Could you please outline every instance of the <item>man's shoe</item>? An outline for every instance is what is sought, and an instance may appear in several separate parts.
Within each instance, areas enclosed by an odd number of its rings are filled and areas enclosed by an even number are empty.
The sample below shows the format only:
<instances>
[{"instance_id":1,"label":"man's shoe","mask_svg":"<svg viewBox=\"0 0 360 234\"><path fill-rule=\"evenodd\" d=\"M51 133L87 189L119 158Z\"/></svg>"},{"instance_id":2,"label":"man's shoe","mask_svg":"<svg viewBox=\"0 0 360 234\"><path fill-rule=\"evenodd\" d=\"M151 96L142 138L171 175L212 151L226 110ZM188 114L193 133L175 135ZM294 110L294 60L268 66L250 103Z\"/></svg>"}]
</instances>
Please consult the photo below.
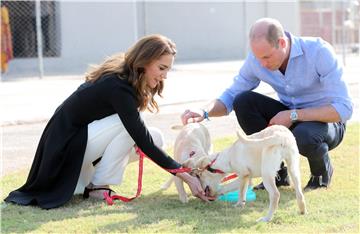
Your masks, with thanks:
<instances>
[{"instance_id":1,"label":"man's shoe","mask_svg":"<svg viewBox=\"0 0 360 234\"><path fill-rule=\"evenodd\" d=\"M331 180L333 173L333 168L330 164L328 171L324 172L322 175L318 176L311 175L310 179L304 189L305 192L313 190L320 188L328 188L331 182Z\"/></svg>"},{"instance_id":2,"label":"man's shoe","mask_svg":"<svg viewBox=\"0 0 360 234\"><path fill-rule=\"evenodd\" d=\"M275 178L275 182L277 187L284 186L288 186L290 185L289 181L289 177L287 171L287 167L284 166L278 171L276 176ZM263 182L261 182L261 183L254 187L253 190L263 190L265 189L265 185L264 187Z\"/></svg>"}]
</instances>

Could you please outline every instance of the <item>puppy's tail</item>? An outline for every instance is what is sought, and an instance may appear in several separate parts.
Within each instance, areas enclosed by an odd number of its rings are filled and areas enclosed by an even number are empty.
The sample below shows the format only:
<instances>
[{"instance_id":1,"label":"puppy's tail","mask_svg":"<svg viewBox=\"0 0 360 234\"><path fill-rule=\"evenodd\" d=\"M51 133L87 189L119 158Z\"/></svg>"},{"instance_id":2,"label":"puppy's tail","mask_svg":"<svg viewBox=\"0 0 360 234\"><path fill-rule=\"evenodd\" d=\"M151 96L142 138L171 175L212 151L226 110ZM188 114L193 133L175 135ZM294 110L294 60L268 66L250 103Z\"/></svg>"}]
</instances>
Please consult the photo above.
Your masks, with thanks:
<instances>
[{"instance_id":1,"label":"puppy's tail","mask_svg":"<svg viewBox=\"0 0 360 234\"><path fill-rule=\"evenodd\" d=\"M280 132L275 133L272 135L261 138L249 138L243 131L239 131L238 129L237 134L239 141L245 144L250 145L266 147L269 146L281 144L283 145L286 144L283 134Z\"/></svg>"},{"instance_id":2,"label":"puppy's tail","mask_svg":"<svg viewBox=\"0 0 360 234\"><path fill-rule=\"evenodd\" d=\"M169 177L169 180L162 185L161 188L163 190L165 190L169 188L174 180L175 177L173 176L172 175L170 179Z\"/></svg>"}]
</instances>

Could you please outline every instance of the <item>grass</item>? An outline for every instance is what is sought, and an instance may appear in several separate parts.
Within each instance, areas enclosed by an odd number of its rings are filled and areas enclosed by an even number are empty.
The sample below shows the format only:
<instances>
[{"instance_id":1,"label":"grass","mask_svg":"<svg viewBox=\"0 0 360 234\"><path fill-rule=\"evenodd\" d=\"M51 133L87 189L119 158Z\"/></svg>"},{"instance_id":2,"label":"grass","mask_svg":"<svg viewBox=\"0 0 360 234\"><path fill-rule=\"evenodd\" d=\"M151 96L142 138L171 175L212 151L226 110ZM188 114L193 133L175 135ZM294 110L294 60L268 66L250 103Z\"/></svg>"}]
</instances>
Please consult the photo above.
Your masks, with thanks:
<instances>
[{"instance_id":1,"label":"grass","mask_svg":"<svg viewBox=\"0 0 360 234\"><path fill-rule=\"evenodd\" d=\"M359 233L359 123L348 125L346 137L341 145L331 152L331 158L335 169L331 188L305 193L308 211L307 215L302 216L298 214L293 188L280 188L281 196L279 207L271 223L256 223L255 220L266 213L268 206L268 196L266 191L257 191L257 200L251 203L243 210L233 207L231 203L218 201L207 204L195 198L190 199L189 204L183 204L179 202L174 184L168 191L159 191L160 186L168 179L169 175L149 160L145 160L142 196L129 203L116 202L114 206L107 206L104 202L90 199L85 201L79 196L74 196L72 200L60 208L49 210L44 210L34 207L25 207L1 202L1 233L21 233L25 232L38 233L52 232L61 233L92 233L96 232L139 233L265 233L273 232L290 233ZM114 188L119 194L130 197L136 193L137 183L137 162L128 166L123 184ZM23 171L1 178L2 189L1 194L2 200L12 190L22 185L26 179L27 171ZM235 140L235 136L214 140L215 150L220 150L229 145ZM305 185L309 177L309 171L307 162L303 156L301 160L302 185ZM255 179L255 183L260 181Z\"/></svg>"}]
</instances>

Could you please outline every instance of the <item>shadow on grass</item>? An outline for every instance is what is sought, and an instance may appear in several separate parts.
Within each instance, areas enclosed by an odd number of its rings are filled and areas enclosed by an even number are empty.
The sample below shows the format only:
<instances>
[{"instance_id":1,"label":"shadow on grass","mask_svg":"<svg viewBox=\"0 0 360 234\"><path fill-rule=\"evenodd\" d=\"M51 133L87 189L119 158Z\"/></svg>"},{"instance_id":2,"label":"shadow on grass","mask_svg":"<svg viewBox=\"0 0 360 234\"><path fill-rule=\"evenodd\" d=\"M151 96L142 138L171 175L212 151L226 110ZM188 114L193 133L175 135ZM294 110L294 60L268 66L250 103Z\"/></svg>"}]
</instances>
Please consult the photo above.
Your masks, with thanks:
<instances>
[{"instance_id":1,"label":"shadow on grass","mask_svg":"<svg viewBox=\"0 0 360 234\"><path fill-rule=\"evenodd\" d=\"M182 204L178 199L177 194L166 194L161 190L149 194L143 195L129 203L123 203L117 200L114 206L107 206L105 202L93 199L84 200L79 196L75 196L64 206L56 209L46 210L29 206L25 207L6 203L2 203L2 217L1 228L4 233L13 232L32 232L38 230L42 226L51 223L51 226L58 222L64 224L59 226L64 228L59 230L52 230L58 232L83 232L84 225L88 226L84 230L103 232L134 232L147 230L170 232L212 232L216 233L221 232L230 232L234 229L242 227L251 227L257 225L262 225L255 222L256 219L266 214L269 205L268 198L268 193L265 191L257 191L257 201L248 203L244 209L237 207L233 207L233 203L218 201L206 203L194 198L190 200L188 204ZM279 208L286 210L289 206L297 210L290 210L291 214L298 215L298 209L296 205L294 189L290 188L280 189L281 196ZM62 226L68 222L72 227Z\"/></svg>"}]
</instances>

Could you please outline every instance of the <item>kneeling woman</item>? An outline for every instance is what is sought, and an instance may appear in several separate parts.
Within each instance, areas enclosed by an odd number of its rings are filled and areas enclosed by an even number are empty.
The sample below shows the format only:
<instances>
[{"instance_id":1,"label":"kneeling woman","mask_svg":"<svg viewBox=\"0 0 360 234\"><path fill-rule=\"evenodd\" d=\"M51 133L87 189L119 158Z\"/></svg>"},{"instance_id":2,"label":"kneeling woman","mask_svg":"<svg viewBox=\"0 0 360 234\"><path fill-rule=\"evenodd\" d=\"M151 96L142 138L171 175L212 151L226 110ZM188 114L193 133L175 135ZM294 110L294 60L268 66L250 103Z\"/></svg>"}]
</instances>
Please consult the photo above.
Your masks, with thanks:
<instances>
[{"instance_id":1,"label":"kneeling woman","mask_svg":"<svg viewBox=\"0 0 360 234\"><path fill-rule=\"evenodd\" d=\"M27 181L23 186L9 194L5 201L25 205L36 205L46 209L58 207L70 200L75 191L83 188L85 183L89 182L85 190L86 196L96 192L95 188L107 188L111 184L116 184L120 183L128 158L129 152L135 144L159 166L166 169L174 169L182 167L155 144L140 115L141 111L148 109L153 112L158 110L158 106L153 97L157 94L161 96L167 74L172 65L176 51L175 44L165 37L160 35L150 35L141 39L123 55L114 55L88 73L85 82L69 97L59 106L45 128L39 143ZM188 184L194 196L207 200L197 178L190 176L187 172L175 174ZM98 162L93 171L89 169L94 162Z\"/></svg>"}]
</instances>

